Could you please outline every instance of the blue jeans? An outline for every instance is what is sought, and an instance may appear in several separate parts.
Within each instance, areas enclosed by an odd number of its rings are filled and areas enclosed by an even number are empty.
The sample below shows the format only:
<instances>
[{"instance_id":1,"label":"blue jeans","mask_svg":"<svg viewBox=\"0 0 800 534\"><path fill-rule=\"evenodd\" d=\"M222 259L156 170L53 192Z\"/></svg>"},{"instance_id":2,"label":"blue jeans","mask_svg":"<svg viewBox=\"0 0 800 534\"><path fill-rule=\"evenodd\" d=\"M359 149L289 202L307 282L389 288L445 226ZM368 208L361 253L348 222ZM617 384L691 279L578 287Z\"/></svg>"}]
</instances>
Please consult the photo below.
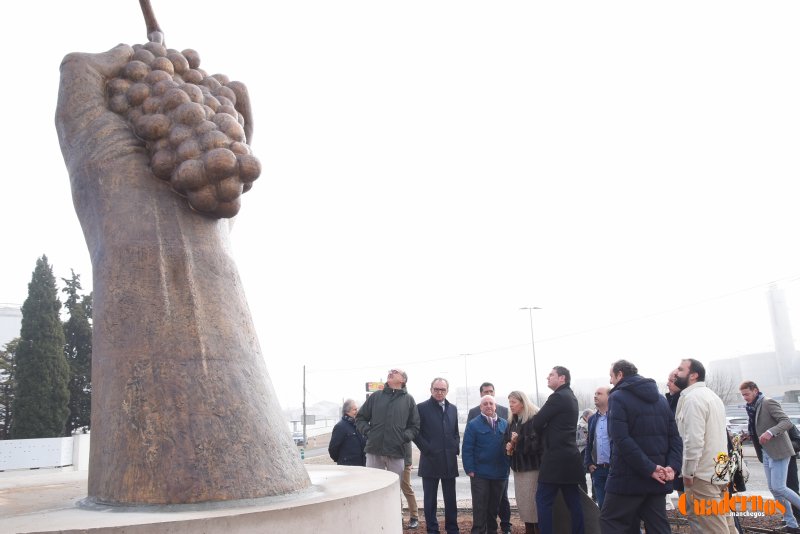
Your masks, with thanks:
<instances>
[{"instance_id":1,"label":"blue jeans","mask_svg":"<svg viewBox=\"0 0 800 534\"><path fill-rule=\"evenodd\" d=\"M786 482L789 461L789 457L778 460L772 459L768 454L766 449L762 449L763 465L769 489L778 501L783 502L786 508L783 519L789 527L798 527L798 523L793 514L791 504L800 508L800 496L792 490L787 487Z\"/></svg>"},{"instance_id":2,"label":"blue jeans","mask_svg":"<svg viewBox=\"0 0 800 534\"><path fill-rule=\"evenodd\" d=\"M572 534L584 534L584 525L583 514L578 484L558 484L546 483L539 481L536 494L536 502L538 510L539 524L540 530L542 534L553 534L553 506L558 491L561 491L566 505L571 515L571 530Z\"/></svg>"},{"instance_id":3,"label":"blue jeans","mask_svg":"<svg viewBox=\"0 0 800 534\"><path fill-rule=\"evenodd\" d=\"M595 470L591 473L592 485L596 501L598 508L602 509L603 504L605 497L605 487L609 472L609 468L607 467L596 466Z\"/></svg>"}]
</instances>

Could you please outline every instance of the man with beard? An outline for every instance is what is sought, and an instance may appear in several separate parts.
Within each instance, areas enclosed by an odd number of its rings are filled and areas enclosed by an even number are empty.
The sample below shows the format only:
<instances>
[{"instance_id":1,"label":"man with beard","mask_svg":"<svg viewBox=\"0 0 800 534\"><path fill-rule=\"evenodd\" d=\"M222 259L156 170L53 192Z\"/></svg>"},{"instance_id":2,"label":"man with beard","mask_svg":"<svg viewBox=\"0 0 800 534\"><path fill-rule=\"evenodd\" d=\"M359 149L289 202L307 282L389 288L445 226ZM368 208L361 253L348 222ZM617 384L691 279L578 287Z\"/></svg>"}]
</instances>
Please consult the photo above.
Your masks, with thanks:
<instances>
[{"instance_id":1,"label":"man with beard","mask_svg":"<svg viewBox=\"0 0 800 534\"><path fill-rule=\"evenodd\" d=\"M717 454L728 451L725 409L721 399L705 384L705 367L696 359L683 359L675 372L675 384L681 391L675 416L678 428L683 440L683 460L681 469L685 490L687 516L691 533L696 534L727 534L736 532L732 519L727 513L696 515L694 511L694 501L702 498L705 502L722 500L730 479L727 471L720 477L715 472Z\"/></svg>"},{"instance_id":2,"label":"man with beard","mask_svg":"<svg viewBox=\"0 0 800 534\"><path fill-rule=\"evenodd\" d=\"M664 395L674 416L676 412L681 390L675 383L676 373L674 370L668 375L667 386L668 392ZM678 474L673 482L673 489L680 493L684 493L683 478Z\"/></svg>"},{"instance_id":3,"label":"man with beard","mask_svg":"<svg viewBox=\"0 0 800 534\"><path fill-rule=\"evenodd\" d=\"M671 530L666 514L666 495L673 491L672 482L680 466L682 445L674 417L665 398L660 394L654 380L640 376L635 365L625 360L619 360L612 365L610 372L610 381L614 386L608 397L608 429L611 442L611 454L610 469L605 489L606 493L600 517L600 525L602 534L613 534L639 531L640 521L644 521L647 534L668 534Z\"/></svg>"}]
</instances>

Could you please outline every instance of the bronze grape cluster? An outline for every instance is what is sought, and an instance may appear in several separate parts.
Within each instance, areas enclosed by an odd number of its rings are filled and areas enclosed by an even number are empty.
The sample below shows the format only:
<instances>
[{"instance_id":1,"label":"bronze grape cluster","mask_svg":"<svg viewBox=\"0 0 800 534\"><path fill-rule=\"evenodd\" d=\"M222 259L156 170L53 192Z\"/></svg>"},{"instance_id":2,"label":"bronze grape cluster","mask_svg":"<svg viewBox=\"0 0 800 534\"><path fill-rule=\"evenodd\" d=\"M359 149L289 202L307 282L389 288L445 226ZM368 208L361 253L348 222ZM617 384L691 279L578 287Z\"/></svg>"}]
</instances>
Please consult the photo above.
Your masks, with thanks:
<instances>
[{"instance_id":1,"label":"bronze grape cluster","mask_svg":"<svg viewBox=\"0 0 800 534\"><path fill-rule=\"evenodd\" d=\"M146 142L152 171L157 178L168 182L174 191L187 199L191 208L212 217L229 218L237 214L241 206L241 195L249 190L262 171L260 163L247 144L244 118L236 106L248 97L244 85L220 74L209 75L199 67L200 59L196 51L188 49L181 52L152 41L142 45L133 45L134 54L118 76L107 82L108 108L127 119L137 136Z\"/></svg>"}]
</instances>

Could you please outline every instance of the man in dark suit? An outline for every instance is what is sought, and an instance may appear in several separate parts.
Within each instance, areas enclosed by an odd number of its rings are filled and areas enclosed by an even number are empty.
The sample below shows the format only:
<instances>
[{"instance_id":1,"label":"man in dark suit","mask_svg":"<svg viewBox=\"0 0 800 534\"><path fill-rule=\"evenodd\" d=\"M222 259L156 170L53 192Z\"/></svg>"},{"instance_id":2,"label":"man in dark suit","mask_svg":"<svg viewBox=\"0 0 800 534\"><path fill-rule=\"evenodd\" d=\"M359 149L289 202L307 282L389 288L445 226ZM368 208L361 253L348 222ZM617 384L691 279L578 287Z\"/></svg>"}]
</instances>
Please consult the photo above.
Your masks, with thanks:
<instances>
[{"instance_id":1,"label":"man in dark suit","mask_svg":"<svg viewBox=\"0 0 800 534\"><path fill-rule=\"evenodd\" d=\"M420 431L414 441L420 451L418 474L422 479L426 527L427 533L439 533L439 527L436 514L439 481L441 481L445 512L445 527L447 534L458 534L457 509L455 479L458 475L458 466L457 457L460 451L460 438L457 407L445 399L450 387L446 379L436 377L431 384L431 398L417 405L420 418Z\"/></svg>"},{"instance_id":2,"label":"man in dark suit","mask_svg":"<svg viewBox=\"0 0 800 534\"><path fill-rule=\"evenodd\" d=\"M557 494L560 490L571 515L571 533L576 534L585 532L579 485L585 478L583 464L575 439L575 427L578 416L578 402L570 386L570 372L566 367L555 366L548 376L548 387L554 391L533 419L534 431L541 436L544 446L544 450L539 474L536 497L539 519L539 526L542 534L553 534L553 506Z\"/></svg>"},{"instance_id":3,"label":"man in dark suit","mask_svg":"<svg viewBox=\"0 0 800 534\"><path fill-rule=\"evenodd\" d=\"M502 493L498 515L500 520L501 530L503 534L511 534L511 523L510 518L511 514L510 505L507 494L507 484ZM480 399L486 395L495 396L495 389L492 383L488 382L483 382L480 387ZM508 408L496 403L496 413L498 418L508 420ZM480 404L469 410L468 414L467 423L481 415Z\"/></svg>"},{"instance_id":4,"label":"man in dark suit","mask_svg":"<svg viewBox=\"0 0 800 534\"><path fill-rule=\"evenodd\" d=\"M480 387L480 398L487 395L495 396L495 389L492 383L484 382ZM467 420L467 424L473 419L481 415L480 404L479 404L469 410ZM508 419L508 408L499 404L496 404L496 412L498 417L502 419Z\"/></svg>"}]
</instances>

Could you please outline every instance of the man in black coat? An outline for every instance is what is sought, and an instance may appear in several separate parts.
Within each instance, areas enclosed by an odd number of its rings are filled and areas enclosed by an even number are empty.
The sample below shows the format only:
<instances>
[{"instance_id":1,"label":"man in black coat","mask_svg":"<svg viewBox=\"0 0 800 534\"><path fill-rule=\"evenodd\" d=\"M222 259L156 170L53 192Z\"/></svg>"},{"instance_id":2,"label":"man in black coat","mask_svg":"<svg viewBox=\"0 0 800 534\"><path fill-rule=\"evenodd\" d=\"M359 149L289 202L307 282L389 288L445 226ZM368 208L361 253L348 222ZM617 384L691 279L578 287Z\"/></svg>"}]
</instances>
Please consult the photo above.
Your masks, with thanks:
<instances>
[{"instance_id":1,"label":"man in black coat","mask_svg":"<svg viewBox=\"0 0 800 534\"><path fill-rule=\"evenodd\" d=\"M507 484L503 490L498 513L502 534L511 534L511 523L510 519L511 513L510 505L507 494ZM495 397L495 388L493 384L489 382L485 382L480 385L480 399L487 395ZM508 420L509 416L508 408L496 403L496 413L498 418ZM475 418L481 415L480 404L470 409L468 413L467 422L468 423Z\"/></svg>"},{"instance_id":2,"label":"man in black coat","mask_svg":"<svg viewBox=\"0 0 800 534\"><path fill-rule=\"evenodd\" d=\"M460 438L457 407L445 399L449 389L449 383L446 379L437 377L430 383L431 398L417 405L420 419L420 431L414 441L420 451L418 474L422 479L425 517L427 533L439 533L439 527L436 514L439 482L441 481L445 512L445 529L448 534L458 534L457 509L455 479L458 475L458 464L457 457L460 451Z\"/></svg>"},{"instance_id":3,"label":"man in black coat","mask_svg":"<svg viewBox=\"0 0 800 534\"><path fill-rule=\"evenodd\" d=\"M683 446L673 414L665 397L661 395L654 380L640 376L635 365L625 360L620 360L611 365L610 380L614 386L609 395L609 433L612 451L609 475L606 484L606 495L600 518L600 527L603 534L615 534L627 532L639 532L639 524L642 519L648 534L669 534L670 527L666 514L666 496L673 491L672 481L680 470Z\"/></svg>"},{"instance_id":4,"label":"man in black coat","mask_svg":"<svg viewBox=\"0 0 800 534\"><path fill-rule=\"evenodd\" d=\"M366 437L359 433L355 425L355 417L358 412L358 407L354 399L348 399L343 403L342 418L333 428L328 448L329 456L339 465L366 466L366 459L364 449L366 442Z\"/></svg>"},{"instance_id":5,"label":"man in black coat","mask_svg":"<svg viewBox=\"0 0 800 534\"><path fill-rule=\"evenodd\" d=\"M557 494L560 490L571 515L571 530L573 534L583 534L584 524L579 485L585 478L583 463L575 440L575 427L578 416L578 402L570 386L570 372L566 367L555 366L548 376L548 387L554 391L533 419L534 431L541 436L544 447L536 494L540 530L542 534L553 534L553 505Z\"/></svg>"},{"instance_id":6,"label":"man in black coat","mask_svg":"<svg viewBox=\"0 0 800 534\"><path fill-rule=\"evenodd\" d=\"M493 384L488 382L483 382L480 387L480 394L479 399L484 397L485 395L489 395L495 397L495 388ZM509 413L508 412L508 408L497 403L496 404L496 411L498 418L508 420ZM468 411L467 424L473 419L481 415L480 403Z\"/></svg>"}]
</instances>

